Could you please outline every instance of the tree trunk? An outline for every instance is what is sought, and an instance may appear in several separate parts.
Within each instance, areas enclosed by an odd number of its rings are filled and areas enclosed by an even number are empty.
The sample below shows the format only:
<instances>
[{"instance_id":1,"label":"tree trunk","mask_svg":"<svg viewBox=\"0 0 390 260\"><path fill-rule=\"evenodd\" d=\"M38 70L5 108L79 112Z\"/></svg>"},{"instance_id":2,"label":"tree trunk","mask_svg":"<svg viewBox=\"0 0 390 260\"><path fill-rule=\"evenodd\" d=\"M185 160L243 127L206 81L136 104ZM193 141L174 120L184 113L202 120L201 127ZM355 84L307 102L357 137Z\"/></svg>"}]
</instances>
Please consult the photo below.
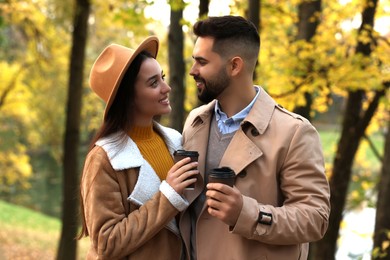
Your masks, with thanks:
<instances>
[{"instance_id":1,"label":"tree trunk","mask_svg":"<svg viewBox=\"0 0 390 260\"><path fill-rule=\"evenodd\" d=\"M247 19L253 23L259 32L260 35L261 21L261 17L260 12L261 14L261 9L260 0L249 0L247 14Z\"/></svg>"},{"instance_id":2,"label":"tree trunk","mask_svg":"<svg viewBox=\"0 0 390 260\"><path fill-rule=\"evenodd\" d=\"M390 240L390 223L389 219L390 213L390 151L390 119L388 122L386 138L385 139L385 147L384 152L382 169L381 176L379 182L379 187L377 203L376 210L376 217L374 233L374 247L373 252L378 252L371 258L376 260L383 259L381 256L386 256L388 260L390 257L390 245L386 248L382 247L384 242ZM390 115L390 109L387 114Z\"/></svg>"},{"instance_id":3,"label":"tree trunk","mask_svg":"<svg viewBox=\"0 0 390 260\"><path fill-rule=\"evenodd\" d=\"M209 8L209 0L200 0L199 3L199 15L198 19L200 20L207 17L208 16ZM204 104L201 100L198 99L197 102L196 107L200 106Z\"/></svg>"},{"instance_id":4,"label":"tree trunk","mask_svg":"<svg viewBox=\"0 0 390 260\"><path fill-rule=\"evenodd\" d=\"M378 106L380 98L384 95L384 91L377 91L375 96L366 111L363 111L362 105L365 93L362 89L355 91L349 91L347 105L344 114L344 119L342 131L334 161L332 175L330 179L331 201L331 210L329 222L329 226L324 238L318 242L313 244L314 259L321 259L330 260L335 258L338 237L342 215L347 195L347 191L351 176L353 161L361 139L364 135L366 129ZM377 4L377 0L367 0L363 11L361 28L359 29L358 38L365 29L369 36L372 34L375 12ZM355 52L368 57L371 53L371 43L366 43L359 41Z\"/></svg>"},{"instance_id":5,"label":"tree trunk","mask_svg":"<svg viewBox=\"0 0 390 260\"><path fill-rule=\"evenodd\" d=\"M253 23L257 29L260 36L261 20L261 7L260 0L249 0L247 12L247 19ZM255 69L253 75L253 80L256 81L257 77L257 69ZM257 64L256 63L256 68L259 67L259 60Z\"/></svg>"},{"instance_id":6,"label":"tree trunk","mask_svg":"<svg viewBox=\"0 0 390 260\"><path fill-rule=\"evenodd\" d=\"M298 9L298 14L299 20L297 25L298 29L298 34L296 40L304 40L310 42L316 32L317 27L319 23L319 14L321 11L321 0L316 0L314 1L304 1L299 4ZM308 91L304 93L306 104L302 106L297 106L293 111L301 115L311 121L311 114L310 116L312 101L312 95ZM307 73L310 73L312 70L312 61L309 60L308 63Z\"/></svg>"},{"instance_id":7,"label":"tree trunk","mask_svg":"<svg viewBox=\"0 0 390 260\"><path fill-rule=\"evenodd\" d=\"M199 19L203 19L202 18L207 16L209 11L209 0L200 0L199 3Z\"/></svg>"},{"instance_id":8,"label":"tree trunk","mask_svg":"<svg viewBox=\"0 0 390 260\"><path fill-rule=\"evenodd\" d=\"M184 124L184 104L185 88L184 84L185 80L185 68L183 52L184 48L184 37L181 22L183 15L184 2L180 0L178 6L173 6L171 3L171 14L169 31L168 38L169 66L169 71L170 85L172 89L171 94L171 103L172 111L170 115L170 126L175 129L181 132Z\"/></svg>"},{"instance_id":9,"label":"tree trunk","mask_svg":"<svg viewBox=\"0 0 390 260\"><path fill-rule=\"evenodd\" d=\"M75 239L78 229L78 207L79 167L79 162L78 158L79 150L79 135L81 111L82 89L86 42L87 41L88 21L90 9L90 4L89 0L76 0L76 5L74 17L74 28L72 39L72 47L70 61L70 69L66 113L66 126L64 142L63 177L63 193L62 216L62 229L60 242L57 254L57 260L69 260L76 259L77 247L77 242Z\"/></svg>"}]
</instances>

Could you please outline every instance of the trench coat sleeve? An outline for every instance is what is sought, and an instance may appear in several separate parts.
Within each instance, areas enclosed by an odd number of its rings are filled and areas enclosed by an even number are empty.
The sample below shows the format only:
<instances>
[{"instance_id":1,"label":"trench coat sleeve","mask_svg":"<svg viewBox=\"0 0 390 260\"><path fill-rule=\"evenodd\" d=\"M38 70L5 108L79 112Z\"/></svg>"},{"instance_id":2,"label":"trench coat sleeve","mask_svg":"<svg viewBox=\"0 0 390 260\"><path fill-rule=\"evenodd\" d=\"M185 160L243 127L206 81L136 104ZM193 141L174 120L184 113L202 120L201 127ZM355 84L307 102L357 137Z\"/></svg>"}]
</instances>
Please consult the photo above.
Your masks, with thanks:
<instances>
[{"instance_id":1,"label":"trench coat sleeve","mask_svg":"<svg viewBox=\"0 0 390 260\"><path fill-rule=\"evenodd\" d=\"M239 234L247 238L256 240L270 244L286 245L309 242L321 239L325 233L327 229L330 210L329 194L329 188L325 173L323 157L319 135L313 126L307 121L303 121L297 128L287 148L288 149L279 173L280 187L281 193L284 198L281 207L269 205L265 205L253 198L243 196L243 206L236 225L231 230L232 233ZM264 224L258 222L260 212L272 217L272 221Z\"/></svg>"},{"instance_id":2,"label":"trench coat sleeve","mask_svg":"<svg viewBox=\"0 0 390 260\"><path fill-rule=\"evenodd\" d=\"M125 204L123 205L122 195L118 181L117 174L122 172L114 171L104 150L100 147L95 147L89 154L85 163L83 177L81 183L81 193L84 205L87 228L93 245L100 259L117 259L129 255L143 245L164 227L178 212L178 211L161 192L157 192L154 196L143 205L126 216ZM130 168L123 174L134 174Z\"/></svg>"}]
</instances>

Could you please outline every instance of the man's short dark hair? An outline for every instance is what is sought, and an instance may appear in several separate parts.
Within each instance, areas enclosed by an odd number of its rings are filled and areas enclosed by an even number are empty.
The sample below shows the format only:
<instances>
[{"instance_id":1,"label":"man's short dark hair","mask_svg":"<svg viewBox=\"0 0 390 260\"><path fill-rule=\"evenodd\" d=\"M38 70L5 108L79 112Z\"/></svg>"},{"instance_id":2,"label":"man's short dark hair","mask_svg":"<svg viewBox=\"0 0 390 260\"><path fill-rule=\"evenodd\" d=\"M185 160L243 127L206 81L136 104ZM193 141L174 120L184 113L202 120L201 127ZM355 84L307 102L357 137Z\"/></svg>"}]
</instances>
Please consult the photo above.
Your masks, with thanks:
<instances>
[{"instance_id":1,"label":"man's short dark hair","mask_svg":"<svg viewBox=\"0 0 390 260\"><path fill-rule=\"evenodd\" d=\"M251 22L240 16L229 16L209 17L207 19L196 22L193 27L193 31L197 37L210 37L214 39L213 51L217 53L223 57L230 58L229 56L233 56L238 55L247 61L256 63L258 57L260 46L260 37L255 25Z\"/></svg>"}]
</instances>

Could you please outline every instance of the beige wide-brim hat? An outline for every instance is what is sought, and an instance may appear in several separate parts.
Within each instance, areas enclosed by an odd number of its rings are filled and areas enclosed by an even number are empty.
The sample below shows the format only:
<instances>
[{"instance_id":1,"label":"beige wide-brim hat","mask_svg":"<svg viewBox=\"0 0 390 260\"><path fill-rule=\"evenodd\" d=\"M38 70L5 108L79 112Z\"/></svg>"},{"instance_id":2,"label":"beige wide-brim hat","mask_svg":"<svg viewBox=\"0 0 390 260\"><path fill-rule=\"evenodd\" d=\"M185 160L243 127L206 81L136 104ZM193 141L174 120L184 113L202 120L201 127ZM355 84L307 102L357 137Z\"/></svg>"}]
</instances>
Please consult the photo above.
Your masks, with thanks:
<instances>
[{"instance_id":1,"label":"beige wide-brim hat","mask_svg":"<svg viewBox=\"0 0 390 260\"><path fill-rule=\"evenodd\" d=\"M106 104L104 115L104 120L114 100L122 79L128 68L134 59L140 52L145 51L149 52L155 59L157 55L159 46L159 41L157 37L153 36L148 36L136 49L132 49L116 44L112 44L106 47L98 57L91 68L89 82L92 89Z\"/></svg>"}]
</instances>

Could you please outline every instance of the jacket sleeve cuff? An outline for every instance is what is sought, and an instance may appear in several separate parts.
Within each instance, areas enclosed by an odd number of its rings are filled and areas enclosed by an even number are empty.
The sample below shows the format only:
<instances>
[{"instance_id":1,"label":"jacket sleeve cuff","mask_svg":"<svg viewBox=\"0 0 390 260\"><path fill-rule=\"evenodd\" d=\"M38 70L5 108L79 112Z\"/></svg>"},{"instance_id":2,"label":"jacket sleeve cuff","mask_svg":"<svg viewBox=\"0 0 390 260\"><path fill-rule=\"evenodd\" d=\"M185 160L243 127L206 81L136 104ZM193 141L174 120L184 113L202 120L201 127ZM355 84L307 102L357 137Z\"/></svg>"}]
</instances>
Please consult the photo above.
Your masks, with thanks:
<instances>
[{"instance_id":1,"label":"jacket sleeve cuff","mask_svg":"<svg viewBox=\"0 0 390 260\"><path fill-rule=\"evenodd\" d=\"M255 199L243 196L243 206L235 226L230 228L230 232L241 235L249 239L257 236L265 234L267 230L265 227L259 227L258 223L259 209L259 205Z\"/></svg>"},{"instance_id":2,"label":"jacket sleeve cuff","mask_svg":"<svg viewBox=\"0 0 390 260\"><path fill-rule=\"evenodd\" d=\"M159 189L170 202L177 210L181 212L189 206L189 202L181 196L165 181L164 180L161 184Z\"/></svg>"}]
</instances>

